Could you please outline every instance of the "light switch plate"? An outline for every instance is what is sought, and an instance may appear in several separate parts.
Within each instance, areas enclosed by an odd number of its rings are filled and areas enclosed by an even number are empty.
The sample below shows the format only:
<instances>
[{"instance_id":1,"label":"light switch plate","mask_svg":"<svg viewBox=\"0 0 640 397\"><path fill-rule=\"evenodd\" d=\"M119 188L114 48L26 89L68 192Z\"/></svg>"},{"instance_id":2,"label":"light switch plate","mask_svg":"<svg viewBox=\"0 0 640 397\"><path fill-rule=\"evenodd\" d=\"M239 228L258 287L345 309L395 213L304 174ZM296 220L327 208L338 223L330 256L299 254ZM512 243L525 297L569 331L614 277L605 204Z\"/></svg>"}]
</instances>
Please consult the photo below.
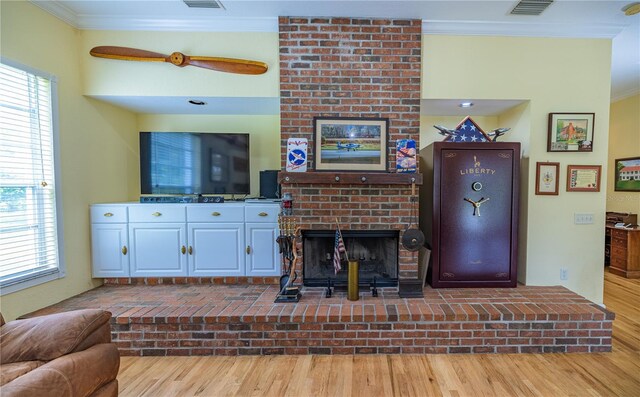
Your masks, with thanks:
<instances>
[{"instance_id":1,"label":"light switch plate","mask_svg":"<svg viewBox=\"0 0 640 397\"><path fill-rule=\"evenodd\" d=\"M574 224L580 225L593 224L594 222L593 217L595 216L591 213L574 213Z\"/></svg>"}]
</instances>

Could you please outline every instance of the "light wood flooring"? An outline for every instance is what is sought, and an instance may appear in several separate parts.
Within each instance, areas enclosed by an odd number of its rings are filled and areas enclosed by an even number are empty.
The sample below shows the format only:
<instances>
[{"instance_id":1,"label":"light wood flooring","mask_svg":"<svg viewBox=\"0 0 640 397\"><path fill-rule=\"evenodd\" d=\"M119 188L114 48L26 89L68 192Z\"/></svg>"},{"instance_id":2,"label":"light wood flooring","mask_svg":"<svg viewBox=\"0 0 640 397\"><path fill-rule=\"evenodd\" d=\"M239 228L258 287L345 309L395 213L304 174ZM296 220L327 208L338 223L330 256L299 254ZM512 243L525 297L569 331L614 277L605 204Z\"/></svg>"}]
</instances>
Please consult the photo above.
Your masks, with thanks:
<instances>
[{"instance_id":1,"label":"light wood flooring","mask_svg":"<svg viewBox=\"0 0 640 397\"><path fill-rule=\"evenodd\" d=\"M179 357L122 357L119 379L121 396L290 396L294 397L315 396L559 396L640 396L640 280L625 279L605 271L604 304L617 315L613 325L613 351L609 353L585 354L522 354L406 355L310 356Z\"/></svg>"}]
</instances>

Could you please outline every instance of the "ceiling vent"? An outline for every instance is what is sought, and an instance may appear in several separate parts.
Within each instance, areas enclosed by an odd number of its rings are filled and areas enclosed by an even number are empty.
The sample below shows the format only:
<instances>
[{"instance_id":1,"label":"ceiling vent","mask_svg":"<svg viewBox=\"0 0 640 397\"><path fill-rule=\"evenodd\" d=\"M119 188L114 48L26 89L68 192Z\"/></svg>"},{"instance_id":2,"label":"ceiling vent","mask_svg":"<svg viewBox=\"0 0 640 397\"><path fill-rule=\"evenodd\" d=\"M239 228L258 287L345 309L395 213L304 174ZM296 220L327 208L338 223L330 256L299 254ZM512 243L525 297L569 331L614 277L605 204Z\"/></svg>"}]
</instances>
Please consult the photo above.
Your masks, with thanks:
<instances>
[{"instance_id":1,"label":"ceiling vent","mask_svg":"<svg viewBox=\"0 0 640 397\"><path fill-rule=\"evenodd\" d=\"M547 7L553 3L553 0L522 0L514 7L510 14L515 15L525 15L536 16L541 14Z\"/></svg>"},{"instance_id":2,"label":"ceiling vent","mask_svg":"<svg viewBox=\"0 0 640 397\"><path fill-rule=\"evenodd\" d=\"M193 8L198 8L219 9L225 9L221 2L217 0L183 0L183 1L188 7Z\"/></svg>"}]
</instances>

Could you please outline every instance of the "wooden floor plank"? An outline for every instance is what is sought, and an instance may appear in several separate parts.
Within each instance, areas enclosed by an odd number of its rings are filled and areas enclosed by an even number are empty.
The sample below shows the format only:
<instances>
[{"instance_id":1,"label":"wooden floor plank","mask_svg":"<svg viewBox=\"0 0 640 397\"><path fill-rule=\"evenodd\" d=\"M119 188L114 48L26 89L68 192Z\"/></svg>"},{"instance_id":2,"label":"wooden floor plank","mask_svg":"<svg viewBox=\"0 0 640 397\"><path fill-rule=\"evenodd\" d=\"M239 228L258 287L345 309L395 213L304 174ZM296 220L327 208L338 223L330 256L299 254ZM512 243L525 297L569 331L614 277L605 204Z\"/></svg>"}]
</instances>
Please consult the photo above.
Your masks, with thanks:
<instances>
[{"instance_id":1,"label":"wooden floor plank","mask_svg":"<svg viewBox=\"0 0 640 397\"><path fill-rule=\"evenodd\" d=\"M546 354L380 355L202 357L122 357L119 379L120 397L143 396L202 396L206 397L231 396L330 396L353 397L400 396L404 397L443 396L459 397L470 396L579 396L622 396L640 396L640 280L622 278L605 271L604 304L617 315L613 325L613 349L612 353Z\"/></svg>"}]
</instances>

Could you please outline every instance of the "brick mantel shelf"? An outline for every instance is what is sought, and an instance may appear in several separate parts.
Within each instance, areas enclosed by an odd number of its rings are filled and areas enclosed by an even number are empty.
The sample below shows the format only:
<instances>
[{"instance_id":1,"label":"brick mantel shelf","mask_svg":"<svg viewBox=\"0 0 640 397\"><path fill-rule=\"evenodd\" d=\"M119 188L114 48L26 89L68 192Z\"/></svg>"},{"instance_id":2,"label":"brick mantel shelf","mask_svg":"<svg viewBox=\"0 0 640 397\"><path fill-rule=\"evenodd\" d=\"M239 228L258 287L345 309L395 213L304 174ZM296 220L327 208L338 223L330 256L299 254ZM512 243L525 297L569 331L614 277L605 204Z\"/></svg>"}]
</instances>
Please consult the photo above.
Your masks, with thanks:
<instances>
[{"instance_id":1,"label":"brick mantel shelf","mask_svg":"<svg viewBox=\"0 0 640 397\"><path fill-rule=\"evenodd\" d=\"M421 185L423 180L422 174L416 173L405 173L361 172L345 172L335 171L333 172L280 172L278 177L279 183L284 184L350 184L373 185L377 184L386 185L410 185L414 183L416 185Z\"/></svg>"}]
</instances>

